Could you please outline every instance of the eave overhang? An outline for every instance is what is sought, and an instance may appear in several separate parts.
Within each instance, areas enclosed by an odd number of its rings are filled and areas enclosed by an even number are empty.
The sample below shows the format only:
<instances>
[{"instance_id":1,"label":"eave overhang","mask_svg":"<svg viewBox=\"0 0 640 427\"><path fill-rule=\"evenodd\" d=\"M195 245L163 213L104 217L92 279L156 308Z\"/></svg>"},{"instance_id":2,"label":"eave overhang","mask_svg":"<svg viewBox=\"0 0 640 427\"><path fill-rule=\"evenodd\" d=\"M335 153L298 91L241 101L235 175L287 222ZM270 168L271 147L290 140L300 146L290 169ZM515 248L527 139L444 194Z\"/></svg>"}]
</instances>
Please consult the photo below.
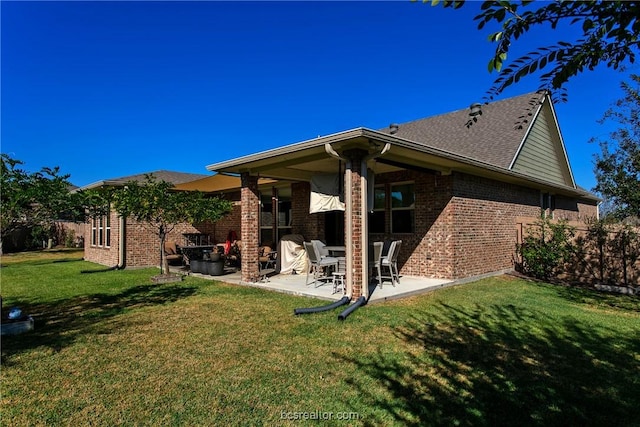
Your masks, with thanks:
<instances>
[{"instance_id":1,"label":"eave overhang","mask_svg":"<svg viewBox=\"0 0 640 427\"><path fill-rule=\"evenodd\" d=\"M601 200L590 193L577 188L551 183L487 163L381 132L365 128L358 128L345 131L218 163L211 164L206 167L209 171L225 174L236 174L247 173L267 178L304 181L309 181L312 175L323 171L322 168L337 168L328 164L337 164L338 160L331 157L325 150L325 144L330 144L336 152L341 153L349 149L357 148L373 153L386 143L391 144L391 149L379 160L387 160L398 167L428 169L441 174L449 174L455 171L538 189L542 191L582 198L596 202Z\"/></svg>"}]
</instances>

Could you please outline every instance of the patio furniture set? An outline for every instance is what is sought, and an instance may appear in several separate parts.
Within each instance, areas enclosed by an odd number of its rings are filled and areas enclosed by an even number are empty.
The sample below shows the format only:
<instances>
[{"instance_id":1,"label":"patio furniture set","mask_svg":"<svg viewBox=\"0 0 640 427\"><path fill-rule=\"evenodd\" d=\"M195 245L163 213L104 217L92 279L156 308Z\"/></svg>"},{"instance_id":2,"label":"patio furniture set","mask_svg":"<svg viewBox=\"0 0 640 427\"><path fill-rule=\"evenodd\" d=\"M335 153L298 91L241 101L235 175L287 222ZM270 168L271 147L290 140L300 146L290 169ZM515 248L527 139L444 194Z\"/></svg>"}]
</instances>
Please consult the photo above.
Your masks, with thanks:
<instances>
[{"instance_id":1,"label":"patio furniture set","mask_svg":"<svg viewBox=\"0 0 640 427\"><path fill-rule=\"evenodd\" d=\"M333 286L333 293L340 292L345 293L346 258L337 254L344 254L345 246L326 246L320 240L304 241L304 248L307 254L309 265L306 284L308 286L313 275L313 283L321 283L319 286L326 282L331 282ZM377 284L382 288L383 279L390 279L392 286L400 282L397 260L402 243L401 239L383 242L372 242L369 252L369 270L376 273ZM384 270L388 271L389 275L382 275Z\"/></svg>"}]
</instances>

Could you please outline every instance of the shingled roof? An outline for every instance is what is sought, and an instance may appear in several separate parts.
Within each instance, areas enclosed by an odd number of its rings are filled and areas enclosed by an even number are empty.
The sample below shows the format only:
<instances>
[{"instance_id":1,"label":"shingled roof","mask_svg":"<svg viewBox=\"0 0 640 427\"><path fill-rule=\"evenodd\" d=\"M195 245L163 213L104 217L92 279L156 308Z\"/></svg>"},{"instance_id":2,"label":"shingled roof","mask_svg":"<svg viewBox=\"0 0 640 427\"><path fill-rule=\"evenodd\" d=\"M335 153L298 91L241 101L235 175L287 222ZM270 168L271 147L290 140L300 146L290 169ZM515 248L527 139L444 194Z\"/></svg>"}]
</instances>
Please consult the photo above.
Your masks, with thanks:
<instances>
[{"instance_id":1,"label":"shingled roof","mask_svg":"<svg viewBox=\"0 0 640 427\"><path fill-rule=\"evenodd\" d=\"M531 120L545 97L545 92L534 92L515 97L482 105L482 113L474 123L469 113L469 108L400 124L394 136L412 141L418 144L438 149L505 169L509 168L525 136ZM379 131L389 134L392 133L388 127Z\"/></svg>"},{"instance_id":2,"label":"shingled roof","mask_svg":"<svg viewBox=\"0 0 640 427\"><path fill-rule=\"evenodd\" d=\"M87 185L81 189L86 189L107 186L122 186L131 181L136 181L141 182L145 180L146 175L151 175L158 180L162 180L177 185L207 177L210 175L188 173L163 170L156 171L115 178L103 180Z\"/></svg>"}]
</instances>

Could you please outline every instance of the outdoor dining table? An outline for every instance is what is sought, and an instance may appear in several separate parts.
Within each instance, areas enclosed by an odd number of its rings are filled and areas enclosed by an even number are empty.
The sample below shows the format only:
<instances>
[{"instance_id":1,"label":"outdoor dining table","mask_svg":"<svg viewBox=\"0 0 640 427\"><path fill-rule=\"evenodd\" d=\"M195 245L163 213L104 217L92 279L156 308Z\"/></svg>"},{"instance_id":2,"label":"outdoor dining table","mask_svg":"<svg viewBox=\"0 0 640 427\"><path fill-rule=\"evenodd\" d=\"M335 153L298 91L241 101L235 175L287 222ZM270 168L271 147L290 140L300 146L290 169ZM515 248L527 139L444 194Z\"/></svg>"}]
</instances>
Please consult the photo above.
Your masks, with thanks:
<instances>
[{"instance_id":1,"label":"outdoor dining table","mask_svg":"<svg viewBox=\"0 0 640 427\"><path fill-rule=\"evenodd\" d=\"M344 256L346 252L346 246L334 245L325 245L324 248L328 251L331 256Z\"/></svg>"},{"instance_id":2,"label":"outdoor dining table","mask_svg":"<svg viewBox=\"0 0 640 427\"><path fill-rule=\"evenodd\" d=\"M217 245L189 245L187 246L181 246L180 249L185 256L186 256L188 260L195 259L202 259L204 252L213 250Z\"/></svg>"}]
</instances>

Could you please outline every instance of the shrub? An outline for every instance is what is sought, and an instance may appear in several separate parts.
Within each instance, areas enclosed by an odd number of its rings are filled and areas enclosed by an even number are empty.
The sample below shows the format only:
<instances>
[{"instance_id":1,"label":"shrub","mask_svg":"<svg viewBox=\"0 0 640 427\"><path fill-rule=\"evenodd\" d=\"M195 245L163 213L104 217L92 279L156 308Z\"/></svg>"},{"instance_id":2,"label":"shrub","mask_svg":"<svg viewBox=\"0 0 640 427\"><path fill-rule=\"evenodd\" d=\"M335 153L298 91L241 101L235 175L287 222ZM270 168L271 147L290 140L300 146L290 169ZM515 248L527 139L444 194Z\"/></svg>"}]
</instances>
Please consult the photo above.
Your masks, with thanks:
<instances>
[{"instance_id":1,"label":"shrub","mask_svg":"<svg viewBox=\"0 0 640 427\"><path fill-rule=\"evenodd\" d=\"M573 251L572 240L575 234L575 229L567 224L567 221L563 220L556 222L551 222L548 218L540 217L534 224L527 228L527 233L523 240L523 243L518 246L518 252L521 258L521 263L520 267L523 273L544 280L549 280L566 261L568 261Z\"/></svg>"},{"instance_id":2,"label":"shrub","mask_svg":"<svg viewBox=\"0 0 640 427\"><path fill-rule=\"evenodd\" d=\"M65 247L70 248L72 248L76 246L76 242L75 231L73 230L69 230L65 233L65 237L64 244L65 242Z\"/></svg>"}]
</instances>

